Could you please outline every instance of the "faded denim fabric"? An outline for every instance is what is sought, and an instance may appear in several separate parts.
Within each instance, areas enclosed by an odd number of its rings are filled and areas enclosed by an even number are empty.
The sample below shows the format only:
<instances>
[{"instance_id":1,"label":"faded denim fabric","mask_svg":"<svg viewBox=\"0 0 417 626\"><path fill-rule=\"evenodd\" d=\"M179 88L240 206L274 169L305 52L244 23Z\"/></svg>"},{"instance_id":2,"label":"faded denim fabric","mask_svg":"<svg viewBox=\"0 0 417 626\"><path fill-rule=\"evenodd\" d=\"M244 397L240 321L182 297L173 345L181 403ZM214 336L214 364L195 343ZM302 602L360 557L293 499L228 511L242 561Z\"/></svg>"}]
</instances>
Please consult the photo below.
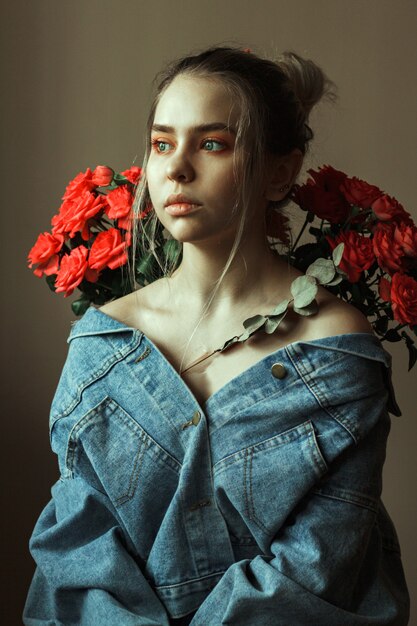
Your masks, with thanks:
<instances>
[{"instance_id":1,"label":"faded denim fabric","mask_svg":"<svg viewBox=\"0 0 417 626\"><path fill-rule=\"evenodd\" d=\"M52 489L52 496L35 527L29 546L37 565L24 610L24 624L32 626L172 626L299 626L401 626L408 623L409 601L395 528L380 499L382 470L390 424L389 412L399 415L391 384L390 357L375 336L365 333L351 333L292 343L268 355L224 385L201 407L188 387L156 346L140 331L120 323L93 307L71 329L69 352L51 408L50 430L52 447L58 456L61 476ZM279 363L281 378L273 374L273 365Z\"/></svg>"}]
</instances>

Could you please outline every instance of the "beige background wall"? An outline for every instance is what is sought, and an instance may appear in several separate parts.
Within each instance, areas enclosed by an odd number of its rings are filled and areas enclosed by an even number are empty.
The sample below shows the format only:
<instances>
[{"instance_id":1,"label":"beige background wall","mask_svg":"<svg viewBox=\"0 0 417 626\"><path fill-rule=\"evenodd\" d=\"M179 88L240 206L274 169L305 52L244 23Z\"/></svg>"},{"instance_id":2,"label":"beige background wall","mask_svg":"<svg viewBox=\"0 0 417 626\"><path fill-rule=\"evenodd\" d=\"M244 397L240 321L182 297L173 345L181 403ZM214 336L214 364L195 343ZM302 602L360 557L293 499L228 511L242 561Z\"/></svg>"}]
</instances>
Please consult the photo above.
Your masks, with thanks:
<instances>
[{"instance_id":1,"label":"beige background wall","mask_svg":"<svg viewBox=\"0 0 417 626\"><path fill-rule=\"evenodd\" d=\"M372 182L398 198L416 218L417 87L416 4L415 0L256 0L217 0L193 2L189 0L17 0L3 8L1 25L2 99L2 159L1 178L3 220L1 252L2 284L2 407L1 434L3 547L2 624L17 625L33 568L26 545L36 519L49 498L49 490L57 475L55 459L48 446L48 408L64 361L71 314L69 301L53 294L25 268L25 258L38 233L47 229L67 182L80 171L104 163L121 170L141 160L143 128L152 77L166 61L185 52L214 43L235 42L266 55L289 48L317 61L340 86L340 103L337 107L323 106L312 118L317 137L305 167L327 163ZM403 416L394 418L385 471L384 500L398 528L411 595L417 597L416 500L415 494L417 417L416 412L417 367L407 375L405 347L389 344L394 357L394 381ZM411 624L417 624L416 610Z\"/></svg>"}]
</instances>

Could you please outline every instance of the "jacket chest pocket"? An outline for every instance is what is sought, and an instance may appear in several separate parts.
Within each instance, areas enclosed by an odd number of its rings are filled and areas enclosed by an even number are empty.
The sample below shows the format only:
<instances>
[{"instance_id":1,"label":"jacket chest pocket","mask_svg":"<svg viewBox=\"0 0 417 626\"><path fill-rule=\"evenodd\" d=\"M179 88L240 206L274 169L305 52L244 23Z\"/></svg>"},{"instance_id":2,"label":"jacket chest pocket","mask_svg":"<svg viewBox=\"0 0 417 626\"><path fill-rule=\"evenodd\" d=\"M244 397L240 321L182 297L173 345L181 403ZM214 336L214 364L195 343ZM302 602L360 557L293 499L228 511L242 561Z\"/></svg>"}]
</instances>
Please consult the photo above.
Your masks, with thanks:
<instances>
[{"instance_id":1,"label":"jacket chest pocket","mask_svg":"<svg viewBox=\"0 0 417 626\"><path fill-rule=\"evenodd\" d=\"M297 503L320 479L326 472L328 468L319 448L312 422L308 421L285 432L246 448L218 462L213 469L219 490L240 514L253 534L258 535L260 531L269 537L274 536Z\"/></svg>"},{"instance_id":2,"label":"jacket chest pocket","mask_svg":"<svg viewBox=\"0 0 417 626\"><path fill-rule=\"evenodd\" d=\"M67 476L80 475L108 496L127 526L140 528L141 536L150 535L157 529L176 490L181 464L165 450L119 405L112 399L107 397L80 419L73 427L70 434L66 458Z\"/></svg>"}]
</instances>

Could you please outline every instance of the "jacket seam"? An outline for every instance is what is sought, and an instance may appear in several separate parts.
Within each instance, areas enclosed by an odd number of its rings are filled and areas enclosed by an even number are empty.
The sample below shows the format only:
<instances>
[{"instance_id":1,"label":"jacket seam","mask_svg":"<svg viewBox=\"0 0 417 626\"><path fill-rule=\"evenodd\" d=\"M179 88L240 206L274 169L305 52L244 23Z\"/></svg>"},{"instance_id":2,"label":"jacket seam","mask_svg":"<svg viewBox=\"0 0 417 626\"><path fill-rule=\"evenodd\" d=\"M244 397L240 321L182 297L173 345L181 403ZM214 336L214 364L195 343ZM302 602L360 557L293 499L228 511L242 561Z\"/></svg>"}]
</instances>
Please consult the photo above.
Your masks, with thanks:
<instances>
[{"instance_id":1,"label":"jacket seam","mask_svg":"<svg viewBox=\"0 0 417 626\"><path fill-rule=\"evenodd\" d=\"M296 354L292 355L290 350L287 346L286 350L289 358L301 379L306 387L313 396L321 409L341 426L349 435L357 445L358 441L350 428L337 415L337 411L333 406L331 412L329 406L325 406L325 398L322 394L317 382L312 381L308 382L302 369L302 357Z\"/></svg>"},{"instance_id":2,"label":"jacket seam","mask_svg":"<svg viewBox=\"0 0 417 626\"><path fill-rule=\"evenodd\" d=\"M142 337L142 333L137 332L133 337L131 342L125 347L120 349L112 354L103 364L100 369L96 370L92 376L78 385L76 389L76 396L68 406L57 414L51 415L50 422L50 434L55 423L58 420L69 415L80 402L83 392L89 387L100 379L104 378L112 368L113 366L122 361L140 345Z\"/></svg>"}]
</instances>

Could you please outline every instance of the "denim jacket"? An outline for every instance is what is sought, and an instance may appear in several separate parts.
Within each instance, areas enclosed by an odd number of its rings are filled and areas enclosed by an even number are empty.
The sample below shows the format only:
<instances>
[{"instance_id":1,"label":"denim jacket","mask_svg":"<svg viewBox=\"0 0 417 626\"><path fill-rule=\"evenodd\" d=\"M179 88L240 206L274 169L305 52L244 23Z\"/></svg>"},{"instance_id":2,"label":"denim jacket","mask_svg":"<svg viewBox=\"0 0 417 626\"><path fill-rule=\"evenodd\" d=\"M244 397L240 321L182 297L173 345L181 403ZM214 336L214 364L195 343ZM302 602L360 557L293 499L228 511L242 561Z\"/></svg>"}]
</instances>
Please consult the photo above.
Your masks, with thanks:
<instances>
[{"instance_id":1,"label":"denim jacket","mask_svg":"<svg viewBox=\"0 0 417 626\"><path fill-rule=\"evenodd\" d=\"M269 354L231 380L201 405L163 354L140 330L122 324L93 307L71 329L69 352L52 405L50 419L51 444L59 459L60 478L52 488L52 498L40 515L29 544L37 565L24 610L24 624L34 626L166 626L170 625L227 626L400 626L408 623L409 601L395 528L381 501L381 478L391 413L400 415L391 386L390 357L375 336L365 333L349 333L290 344Z\"/></svg>"}]
</instances>

